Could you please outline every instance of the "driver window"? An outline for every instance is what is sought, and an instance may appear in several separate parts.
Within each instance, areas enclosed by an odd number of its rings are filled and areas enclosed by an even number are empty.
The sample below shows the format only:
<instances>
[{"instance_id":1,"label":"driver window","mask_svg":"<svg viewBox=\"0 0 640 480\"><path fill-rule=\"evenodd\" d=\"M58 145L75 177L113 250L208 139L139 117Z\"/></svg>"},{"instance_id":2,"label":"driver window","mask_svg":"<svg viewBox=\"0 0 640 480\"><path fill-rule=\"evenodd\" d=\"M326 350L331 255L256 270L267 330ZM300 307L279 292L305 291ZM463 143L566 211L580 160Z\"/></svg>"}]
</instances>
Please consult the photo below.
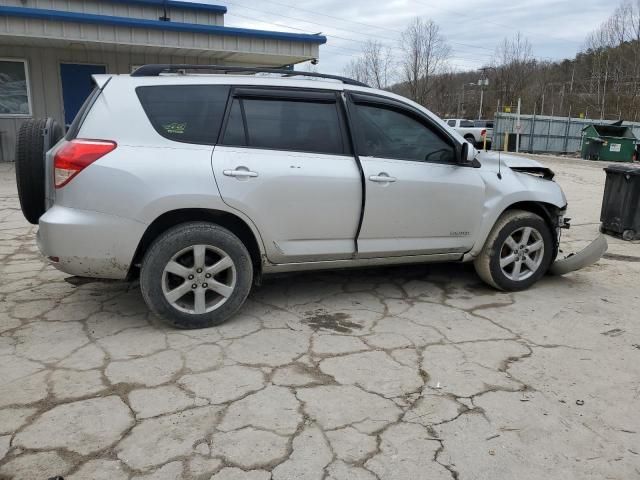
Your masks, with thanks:
<instances>
[{"instance_id":1,"label":"driver window","mask_svg":"<svg viewBox=\"0 0 640 480\"><path fill-rule=\"evenodd\" d=\"M396 110L381 106L365 104L354 104L356 113L355 126L359 155L373 157L444 163L454 163L455 153L453 146L436 132L409 115Z\"/></svg>"}]
</instances>

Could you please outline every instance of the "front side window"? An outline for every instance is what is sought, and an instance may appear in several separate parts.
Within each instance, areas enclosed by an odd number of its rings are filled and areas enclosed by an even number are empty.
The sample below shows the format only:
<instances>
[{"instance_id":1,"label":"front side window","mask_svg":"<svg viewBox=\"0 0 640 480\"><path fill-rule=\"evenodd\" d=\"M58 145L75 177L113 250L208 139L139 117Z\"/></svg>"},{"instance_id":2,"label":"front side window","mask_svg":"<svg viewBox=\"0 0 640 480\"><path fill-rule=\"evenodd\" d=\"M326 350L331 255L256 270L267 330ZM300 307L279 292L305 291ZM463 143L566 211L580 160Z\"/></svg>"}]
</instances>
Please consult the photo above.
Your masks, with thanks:
<instances>
[{"instance_id":1,"label":"front side window","mask_svg":"<svg viewBox=\"0 0 640 480\"><path fill-rule=\"evenodd\" d=\"M136 91L145 112L155 130L162 136L171 140L188 143L212 145L216 143L223 117L230 87L221 85L162 85L137 87Z\"/></svg>"},{"instance_id":2,"label":"front side window","mask_svg":"<svg viewBox=\"0 0 640 480\"><path fill-rule=\"evenodd\" d=\"M30 94L29 90L27 68L26 62L22 60L3 60L0 60L0 115L8 116L17 115L27 116L31 114Z\"/></svg>"},{"instance_id":3,"label":"front side window","mask_svg":"<svg viewBox=\"0 0 640 480\"><path fill-rule=\"evenodd\" d=\"M454 127L456 126L456 121L454 120L448 120L447 123L449 126Z\"/></svg>"},{"instance_id":4,"label":"front side window","mask_svg":"<svg viewBox=\"0 0 640 480\"><path fill-rule=\"evenodd\" d=\"M445 163L453 163L455 158L455 151L451 143L437 132L428 127L409 114L383 106L364 104L355 105L356 116L354 120L359 155L384 158Z\"/></svg>"},{"instance_id":5,"label":"front side window","mask_svg":"<svg viewBox=\"0 0 640 480\"><path fill-rule=\"evenodd\" d=\"M336 104L329 102L317 102L281 99L236 98L233 102L223 139L225 145L245 146L258 148L330 154L344 154L344 149L340 125L340 119Z\"/></svg>"}]
</instances>

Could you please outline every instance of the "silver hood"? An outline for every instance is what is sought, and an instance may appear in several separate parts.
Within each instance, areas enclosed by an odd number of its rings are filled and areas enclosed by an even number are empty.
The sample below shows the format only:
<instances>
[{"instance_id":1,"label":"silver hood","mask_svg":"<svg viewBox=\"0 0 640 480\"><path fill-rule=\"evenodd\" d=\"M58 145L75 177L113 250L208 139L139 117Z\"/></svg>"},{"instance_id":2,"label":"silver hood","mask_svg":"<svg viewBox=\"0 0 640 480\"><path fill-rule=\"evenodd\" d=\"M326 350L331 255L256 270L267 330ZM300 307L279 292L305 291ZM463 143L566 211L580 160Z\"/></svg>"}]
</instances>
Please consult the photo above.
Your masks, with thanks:
<instances>
[{"instance_id":1,"label":"silver hood","mask_svg":"<svg viewBox=\"0 0 640 480\"><path fill-rule=\"evenodd\" d=\"M494 164L497 166L499 158L502 163L502 165L511 168L516 167L523 167L546 168L544 165L537 161L526 157L501 152L491 151L480 151L477 158L481 163Z\"/></svg>"},{"instance_id":2,"label":"silver hood","mask_svg":"<svg viewBox=\"0 0 640 480\"><path fill-rule=\"evenodd\" d=\"M476 158L480 161L481 164L491 168L493 170L499 169L499 162L501 168L507 167L518 172L537 175L543 178L550 180L554 178L554 172L536 160L521 156L507 153L490 151L481 151Z\"/></svg>"}]
</instances>

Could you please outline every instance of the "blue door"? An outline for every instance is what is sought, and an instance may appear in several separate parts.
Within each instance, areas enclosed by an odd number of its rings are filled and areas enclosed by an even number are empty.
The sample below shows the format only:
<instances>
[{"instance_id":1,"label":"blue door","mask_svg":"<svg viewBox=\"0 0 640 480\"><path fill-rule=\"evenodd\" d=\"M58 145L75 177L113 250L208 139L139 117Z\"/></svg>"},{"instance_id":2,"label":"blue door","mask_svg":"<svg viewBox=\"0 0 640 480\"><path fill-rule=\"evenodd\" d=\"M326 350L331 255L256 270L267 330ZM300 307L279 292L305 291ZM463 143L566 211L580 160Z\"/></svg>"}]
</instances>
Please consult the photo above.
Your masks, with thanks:
<instances>
[{"instance_id":1,"label":"blue door","mask_svg":"<svg viewBox=\"0 0 640 480\"><path fill-rule=\"evenodd\" d=\"M91 79L91 75L96 74L102 74L106 73L106 68L102 65L72 64L67 63L60 64L65 122L67 127L71 124L86 98L88 97L93 88L93 84Z\"/></svg>"}]
</instances>

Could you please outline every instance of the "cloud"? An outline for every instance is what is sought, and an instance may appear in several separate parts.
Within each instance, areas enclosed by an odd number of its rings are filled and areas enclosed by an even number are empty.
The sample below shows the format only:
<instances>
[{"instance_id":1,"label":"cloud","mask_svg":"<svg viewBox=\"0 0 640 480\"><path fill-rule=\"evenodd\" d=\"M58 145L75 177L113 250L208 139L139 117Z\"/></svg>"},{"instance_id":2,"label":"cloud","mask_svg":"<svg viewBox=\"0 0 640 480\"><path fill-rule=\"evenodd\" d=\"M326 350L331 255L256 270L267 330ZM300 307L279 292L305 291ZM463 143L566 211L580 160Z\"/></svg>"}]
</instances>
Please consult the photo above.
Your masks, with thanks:
<instances>
[{"instance_id":1,"label":"cloud","mask_svg":"<svg viewBox=\"0 0 640 480\"><path fill-rule=\"evenodd\" d=\"M398 42L401 32L414 17L431 18L438 24L452 47L451 65L459 69L475 69L489 62L496 47L506 37L510 37L519 31L531 42L535 58L547 60L556 60L573 57L582 46L586 36L611 14L617 3L598 0L530 0L525 1L485 0L458 0L454 2L443 2L439 0L391 0L383 2L372 0L240 0L222 1L200 0L227 6L226 25L249 28L311 33L321 32L329 38L327 44L320 47L320 72L340 74L350 59L357 55L365 41L370 39L382 42L399 55Z\"/></svg>"}]
</instances>

